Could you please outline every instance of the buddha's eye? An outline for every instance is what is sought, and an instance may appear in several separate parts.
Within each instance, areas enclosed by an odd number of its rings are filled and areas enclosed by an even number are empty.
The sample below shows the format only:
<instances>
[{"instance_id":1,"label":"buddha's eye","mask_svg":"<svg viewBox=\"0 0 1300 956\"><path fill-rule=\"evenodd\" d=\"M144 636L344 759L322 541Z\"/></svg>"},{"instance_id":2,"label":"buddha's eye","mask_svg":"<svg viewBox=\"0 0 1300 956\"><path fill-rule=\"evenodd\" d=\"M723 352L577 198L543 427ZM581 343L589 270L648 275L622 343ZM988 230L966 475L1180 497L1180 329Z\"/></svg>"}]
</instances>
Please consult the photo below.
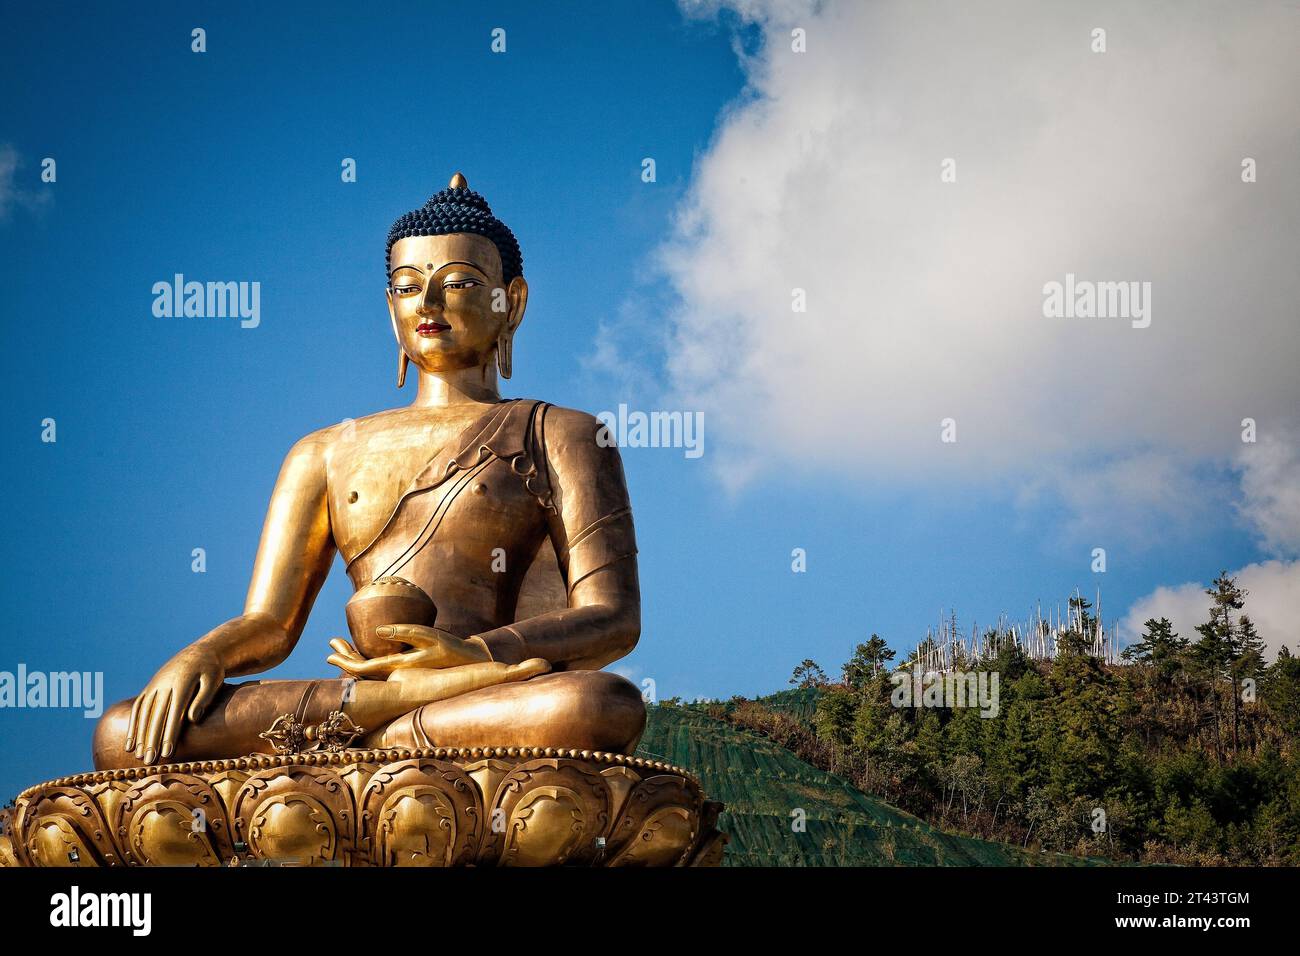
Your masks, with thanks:
<instances>
[{"instance_id":1,"label":"buddha's eye","mask_svg":"<svg viewBox=\"0 0 1300 956\"><path fill-rule=\"evenodd\" d=\"M444 283L444 289L467 289L481 284L475 279L469 277L464 279L454 280Z\"/></svg>"},{"instance_id":2,"label":"buddha's eye","mask_svg":"<svg viewBox=\"0 0 1300 956\"><path fill-rule=\"evenodd\" d=\"M419 287L414 285L401 285L393 287L395 292L400 295L408 295L418 291Z\"/></svg>"}]
</instances>

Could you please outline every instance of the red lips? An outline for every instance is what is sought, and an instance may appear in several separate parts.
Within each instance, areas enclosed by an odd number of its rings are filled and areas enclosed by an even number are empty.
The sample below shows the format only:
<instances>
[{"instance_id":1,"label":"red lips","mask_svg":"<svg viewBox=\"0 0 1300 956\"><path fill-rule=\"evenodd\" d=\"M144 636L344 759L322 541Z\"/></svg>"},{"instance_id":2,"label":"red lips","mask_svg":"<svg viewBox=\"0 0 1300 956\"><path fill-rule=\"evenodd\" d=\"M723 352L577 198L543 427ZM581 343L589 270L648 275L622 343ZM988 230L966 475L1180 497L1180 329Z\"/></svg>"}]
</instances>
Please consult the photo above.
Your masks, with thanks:
<instances>
[{"instance_id":1,"label":"red lips","mask_svg":"<svg viewBox=\"0 0 1300 956\"><path fill-rule=\"evenodd\" d=\"M423 336L428 336L437 335L443 332L450 330L450 326L442 323L422 323L416 327L416 332Z\"/></svg>"}]
</instances>

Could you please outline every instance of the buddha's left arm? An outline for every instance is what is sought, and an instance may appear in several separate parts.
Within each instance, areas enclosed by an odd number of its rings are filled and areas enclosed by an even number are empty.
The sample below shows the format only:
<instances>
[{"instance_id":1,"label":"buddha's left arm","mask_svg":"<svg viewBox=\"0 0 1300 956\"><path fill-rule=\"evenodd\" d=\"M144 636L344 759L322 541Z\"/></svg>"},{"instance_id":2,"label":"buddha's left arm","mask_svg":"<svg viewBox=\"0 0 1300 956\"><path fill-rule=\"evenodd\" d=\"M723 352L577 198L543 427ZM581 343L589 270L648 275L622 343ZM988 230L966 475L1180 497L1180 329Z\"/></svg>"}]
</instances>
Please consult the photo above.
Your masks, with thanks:
<instances>
[{"instance_id":1,"label":"buddha's left arm","mask_svg":"<svg viewBox=\"0 0 1300 956\"><path fill-rule=\"evenodd\" d=\"M477 636L495 660L515 664L536 656L548 660L555 670L598 669L631 652L640 635L640 602L635 539L630 504L618 448L597 441L603 427L595 418L582 412L551 406L537 429L545 449L539 448L535 467L545 472L556 508L550 518L550 534L568 589L567 606Z\"/></svg>"}]
</instances>

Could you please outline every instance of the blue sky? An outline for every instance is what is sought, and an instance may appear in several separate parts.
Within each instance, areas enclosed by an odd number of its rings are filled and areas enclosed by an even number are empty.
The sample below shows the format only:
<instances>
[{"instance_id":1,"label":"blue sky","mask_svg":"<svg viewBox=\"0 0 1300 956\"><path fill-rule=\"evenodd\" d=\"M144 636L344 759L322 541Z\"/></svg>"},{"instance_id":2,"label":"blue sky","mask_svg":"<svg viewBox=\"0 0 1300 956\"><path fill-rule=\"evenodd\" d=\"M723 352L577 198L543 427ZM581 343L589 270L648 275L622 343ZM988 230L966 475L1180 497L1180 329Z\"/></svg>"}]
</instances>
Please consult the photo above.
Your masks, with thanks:
<instances>
[{"instance_id":1,"label":"blue sky","mask_svg":"<svg viewBox=\"0 0 1300 956\"><path fill-rule=\"evenodd\" d=\"M0 141L16 164L4 185L4 485L10 508L3 562L6 626L0 636L0 669L104 671L108 702L136 693L172 652L241 610L266 502L285 450L309 430L411 400L396 392L381 259L388 224L462 171L518 235L532 292L507 392L589 410L656 407L681 389L681 272L666 278L662 254L723 123L756 95L732 42L758 50L765 25L686 18L671 4L569 4L560 18L524 6L424 4L380 10L352 5L148 5L124 12L56 5L23 10L2 43L7 94ZM629 449L623 452L641 549L644 624L641 645L623 664L634 679L654 678L659 696L721 697L778 690L804 656L834 670L874 630L905 649L948 607L967 625L1101 586L1109 617L1163 585L1193 582L1270 556L1223 498L1198 524L1110 548L1107 575L1089 573L1089 542L1071 534L1058 497L1026 498L1015 482L937 474L899 479L888 445L870 462L843 468L781 460L742 483L720 481L730 429L745 409L706 419L706 455L690 461L679 450ZM0 710L0 791L88 768L92 723L73 711ZM178 272L190 279L261 282L261 325L243 330L234 319L156 319L150 288ZM347 580L337 565L295 653L272 677L325 676L328 638L343 633ZM1213 489L1232 475L1218 459L1202 467ZM57 183L40 183L41 158L57 159ZM192 27L207 29L207 53L190 52ZM887 404L856 408L863 420L896 414ZM507 53L489 51L492 28L507 29ZM807 549L808 573L790 572L794 547ZM206 549L207 573L191 573L191 549ZM340 181L343 158L356 158L357 183ZM642 158L656 159L657 183L641 182ZM41 443L41 421L57 420L57 443ZM778 402L799 408L795 386Z\"/></svg>"}]
</instances>

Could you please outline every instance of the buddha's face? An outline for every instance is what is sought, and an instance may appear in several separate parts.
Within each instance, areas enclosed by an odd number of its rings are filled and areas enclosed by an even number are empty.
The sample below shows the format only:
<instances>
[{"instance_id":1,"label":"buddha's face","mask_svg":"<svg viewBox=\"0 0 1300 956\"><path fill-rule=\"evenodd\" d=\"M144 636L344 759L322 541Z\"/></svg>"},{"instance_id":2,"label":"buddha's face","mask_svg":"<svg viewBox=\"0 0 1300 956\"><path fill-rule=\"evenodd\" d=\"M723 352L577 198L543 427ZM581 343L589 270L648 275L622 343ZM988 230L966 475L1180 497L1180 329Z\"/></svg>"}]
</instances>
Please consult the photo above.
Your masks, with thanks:
<instances>
[{"instance_id":1,"label":"buddha's face","mask_svg":"<svg viewBox=\"0 0 1300 956\"><path fill-rule=\"evenodd\" d=\"M490 240L474 234L406 237L394 243L390 256L389 306L395 335L412 362L428 373L487 366L500 337L512 335L522 319L528 289L522 277L516 277L507 288L503 282L500 252Z\"/></svg>"}]
</instances>

